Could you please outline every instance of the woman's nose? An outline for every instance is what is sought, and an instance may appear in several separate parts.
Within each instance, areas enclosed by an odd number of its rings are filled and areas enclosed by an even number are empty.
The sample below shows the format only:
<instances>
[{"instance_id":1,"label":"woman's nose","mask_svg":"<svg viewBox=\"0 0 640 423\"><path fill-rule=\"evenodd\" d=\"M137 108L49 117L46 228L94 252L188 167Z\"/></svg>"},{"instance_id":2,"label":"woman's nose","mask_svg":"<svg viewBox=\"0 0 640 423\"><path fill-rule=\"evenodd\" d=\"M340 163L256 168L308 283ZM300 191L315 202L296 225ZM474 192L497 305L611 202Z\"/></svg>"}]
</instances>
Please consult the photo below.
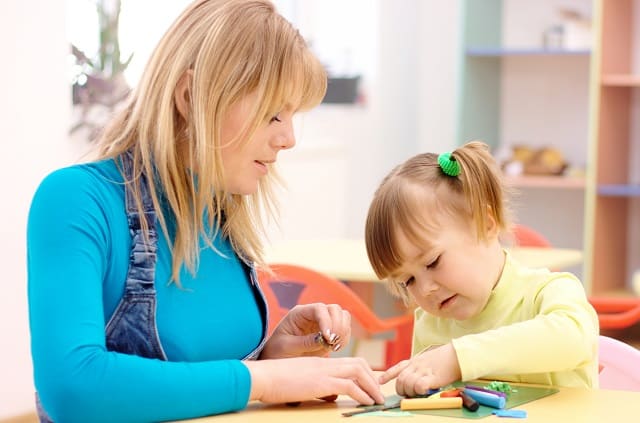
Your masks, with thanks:
<instances>
[{"instance_id":1,"label":"woman's nose","mask_svg":"<svg viewBox=\"0 0 640 423\"><path fill-rule=\"evenodd\" d=\"M296 142L292 120L288 120L284 126L283 124L282 130L276 135L274 147L278 149L289 149L295 146Z\"/></svg>"}]
</instances>

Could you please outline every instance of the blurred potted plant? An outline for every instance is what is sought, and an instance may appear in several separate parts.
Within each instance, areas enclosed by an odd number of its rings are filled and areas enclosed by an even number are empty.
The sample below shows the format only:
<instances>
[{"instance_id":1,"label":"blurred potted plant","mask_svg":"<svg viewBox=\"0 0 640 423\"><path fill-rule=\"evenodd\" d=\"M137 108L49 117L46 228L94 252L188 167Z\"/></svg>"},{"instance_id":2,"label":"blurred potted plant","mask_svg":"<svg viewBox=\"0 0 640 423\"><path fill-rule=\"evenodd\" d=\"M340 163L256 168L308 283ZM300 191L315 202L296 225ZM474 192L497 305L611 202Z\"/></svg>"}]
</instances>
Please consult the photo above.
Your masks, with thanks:
<instances>
[{"instance_id":1,"label":"blurred potted plant","mask_svg":"<svg viewBox=\"0 0 640 423\"><path fill-rule=\"evenodd\" d=\"M132 58L133 54L123 61L121 55L119 39L119 22L121 7L121 0L94 0L98 16L99 32L99 46L94 58L90 57L72 43L71 48L76 70L72 83L72 90L75 118L70 130L72 134L81 129L87 131L89 140L93 140L114 110L126 97L130 90L123 73L127 68Z\"/></svg>"}]
</instances>

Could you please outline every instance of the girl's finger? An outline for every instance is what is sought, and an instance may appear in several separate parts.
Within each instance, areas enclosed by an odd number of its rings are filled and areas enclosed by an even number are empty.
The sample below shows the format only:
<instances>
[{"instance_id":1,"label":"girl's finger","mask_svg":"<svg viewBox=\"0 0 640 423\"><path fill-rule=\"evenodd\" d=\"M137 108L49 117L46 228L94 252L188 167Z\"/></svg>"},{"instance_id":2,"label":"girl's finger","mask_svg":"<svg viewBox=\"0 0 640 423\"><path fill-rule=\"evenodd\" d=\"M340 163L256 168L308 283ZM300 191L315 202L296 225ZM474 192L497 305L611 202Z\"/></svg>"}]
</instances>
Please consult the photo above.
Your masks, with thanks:
<instances>
[{"instance_id":1,"label":"girl's finger","mask_svg":"<svg viewBox=\"0 0 640 423\"><path fill-rule=\"evenodd\" d=\"M385 371L379 378L379 383L382 384L386 383L391 380L397 377L409 364L409 360L403 360L394 365Z\"/></svg>"}]
</instances>

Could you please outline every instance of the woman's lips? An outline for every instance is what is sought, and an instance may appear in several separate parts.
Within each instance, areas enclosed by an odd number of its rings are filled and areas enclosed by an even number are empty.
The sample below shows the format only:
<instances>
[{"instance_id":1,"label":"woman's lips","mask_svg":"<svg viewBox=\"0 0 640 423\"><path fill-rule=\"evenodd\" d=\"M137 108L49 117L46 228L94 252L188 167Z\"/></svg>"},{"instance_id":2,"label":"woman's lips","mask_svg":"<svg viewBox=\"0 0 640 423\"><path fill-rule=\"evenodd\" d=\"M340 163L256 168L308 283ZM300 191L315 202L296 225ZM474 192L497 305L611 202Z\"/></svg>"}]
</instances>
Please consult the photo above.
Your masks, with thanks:
<instances>
[{"instance_id":1,"label":"woman's lips","mask_svg":"<svg viewBox=\"0 0 640 423\"><path fill-rule=\"evenodd\" d=\"M267 165L264 163L257 160L253 162L257 165L256 166L261 173L265 174L268 172Z\"/></svg>"}]
</instances>

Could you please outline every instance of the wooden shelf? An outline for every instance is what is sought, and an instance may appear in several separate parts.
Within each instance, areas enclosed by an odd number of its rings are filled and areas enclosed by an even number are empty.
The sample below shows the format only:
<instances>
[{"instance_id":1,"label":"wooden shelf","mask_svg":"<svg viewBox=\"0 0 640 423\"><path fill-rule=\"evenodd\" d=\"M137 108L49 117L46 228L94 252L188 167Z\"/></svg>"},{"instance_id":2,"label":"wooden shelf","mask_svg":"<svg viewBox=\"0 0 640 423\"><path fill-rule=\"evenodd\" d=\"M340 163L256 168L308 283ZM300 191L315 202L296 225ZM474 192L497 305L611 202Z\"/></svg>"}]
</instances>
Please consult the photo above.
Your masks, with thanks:
<instances>
[{"instance_id":1,"label":"wooden shelf","mask_svg":"<svg viewBox=\"0 0 640 423\"><path fill-rule=\"evenodd\" d=\"M629 197L640 197L640 185L618 184L608 184L606 185L599 185L597 190L599 195L604 196Z\"/></svg>"},{"instance_id":2,"label":"wooden shelf","mask_svg":"<svg viewBox=\"0 0 640 423\"><path fill-rule=\"evenodd\" d=\"M640 87L640 75L630 74L606 74L602 76L601 81L602 85L606 86L621 87Z\"/></svg>"},{"instance_id":3,"label":"wooden shelf","mask_svg":"<svg viewBox=\"0 0 640 423\"><path fill-rule=\"evenodd\" d=\"M588 56L591 54L591 50L582 49L578 50L558 49L549 49L537 47L523 48L482 47L471 47L466 50L467 56L474 57L494 57L517 56Z\"/></svg>"},{"instance_id":4,"label":"wooden shelf","mask_svg":"<svg viewBox=\"0 0 640 423\"><path fill-rule=\"evenodd\" d=\"M578 177L554 176L542 176L525 175L521 176L509 176L505 177L506 183L513 187L534 188L559 189L584 189L585 185L585 182L584 178Z\"/></svg>"},{"instance_id":5,"label":"wooden shelf","mask_svg":"<svg viewBox=\"0 0 640 423\"><path fill-rule=\"evenodd\" d=\"M591 294L593 297L602 298L613 298L632 299L636 299L639 297L629 288L620 288L616 289L612 289L600 291L597 291Z\"/></svg>"},{"instance_id":6,"label":"wooden shelf","mask_svg":"<svg viewBox=\"0 0 640 423\"><path fill-rule=\"evenodd\" d=\"M638 105L634 89L640 87L640 73L633 71L633 60L638 52L638 46L634 43L635 29L638 24L638 15L633 11L639 0L596 0L594 48L599 53L595 56L598 61L592 87L594 91L590 119L593 123L590 149L593 153L592 170L596 184L593 190L587 190L586 202L593 207L586 229L585 284L592 295L613 295L617 292L624 297L631 284L633 273L640 263L635 247L640 241L640 235L635 229L639 222L635 203L640 196L640 183L630 178L631 172L638 164L634 153L638 146L634 131L633 111Z\"/></svg>"}]
</instances>

